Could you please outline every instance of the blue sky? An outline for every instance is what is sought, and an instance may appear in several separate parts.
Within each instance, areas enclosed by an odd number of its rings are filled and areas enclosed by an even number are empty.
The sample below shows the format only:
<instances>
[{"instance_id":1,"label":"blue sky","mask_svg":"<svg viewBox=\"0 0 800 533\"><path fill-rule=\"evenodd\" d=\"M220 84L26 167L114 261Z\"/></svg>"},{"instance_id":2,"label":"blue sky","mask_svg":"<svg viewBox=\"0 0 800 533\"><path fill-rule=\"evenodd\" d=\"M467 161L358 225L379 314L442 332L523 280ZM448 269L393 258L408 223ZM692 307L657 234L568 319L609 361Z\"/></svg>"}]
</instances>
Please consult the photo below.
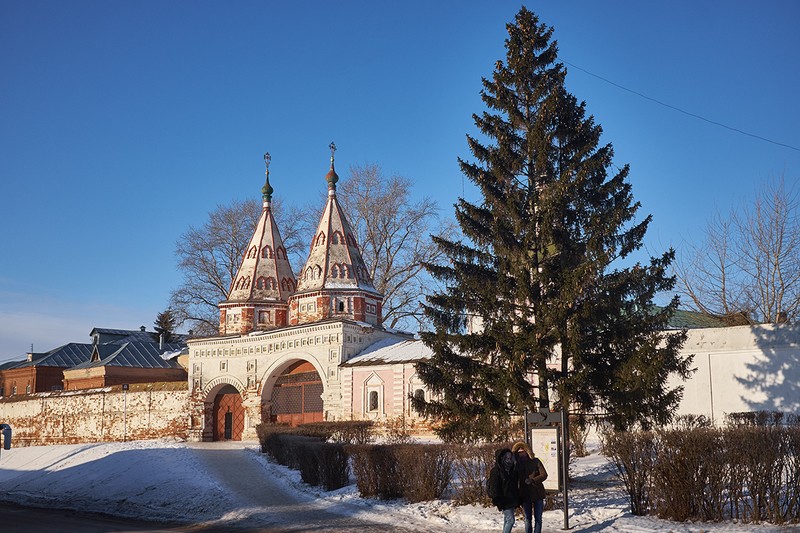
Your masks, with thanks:
<instances>
[{"instance_id":1,"label":"blue sky","mask_svg":"<svg viewBox=\"0 0 800 533\"><path fill-rule=\"evenodd\" d=\"M353 164L379 163L387 174L405 175L416 182L415 194L435 197L447 217L459 195L475 201L478 196L459 172L456 157L469 157L464 134L476 132L470 115L482 111L480 81L504 55L505 27L522 4L508 1L300 2L133 1L0 1L0 361L73 341L88 342L92 327L151 328L180 279L173 254L175 241L189 226L202 224L209 211L234 199L259 198L265 150L272 154L271 177L276 197L291 205L317 201L325 186L330 141L336 141L340 176ZM555 29L561 60L568 62L568 86L604 128L604 141L614 143L616 165L630 164L634 196L654 218L645 246L652 255L695 238L715 209L725 212L747 200L764 179L783 174L789 183L800 181L800 67L800 3L788 0L761 2L672 1L668 2L530 2L525 4ZM597 77L710 120L796 148L788 148L738 133L655 103Z\"/></svg>"}]
</instances>

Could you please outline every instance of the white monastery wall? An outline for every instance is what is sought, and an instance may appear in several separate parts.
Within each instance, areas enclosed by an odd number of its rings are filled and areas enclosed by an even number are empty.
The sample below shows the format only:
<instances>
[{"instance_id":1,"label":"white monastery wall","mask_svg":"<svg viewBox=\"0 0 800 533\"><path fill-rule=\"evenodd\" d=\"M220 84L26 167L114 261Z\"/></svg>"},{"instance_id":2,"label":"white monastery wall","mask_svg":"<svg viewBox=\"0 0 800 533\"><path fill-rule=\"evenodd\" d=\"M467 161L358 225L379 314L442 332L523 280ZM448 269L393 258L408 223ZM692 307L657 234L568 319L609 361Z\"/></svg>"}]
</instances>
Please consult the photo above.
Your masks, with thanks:
<instances>
[{"instance_id":1,"label":"white monastery wall","mask_svg":"<svg viewBox=\"0 0 800 533\"><path fill-rule=\"evenodd\" d=\"M27 396L0 400L0 421L11 425L13 432L12 441L14 446L44 445L149 439L166 437L187 438L189 419L188 415L189 397L185 386L178 390L159 390L161 385L168 389L175 389L173 384L131 384L131 390L123 392L119 386L88 390L39 393Z\"/></svg>"},{"instance_id":2,"label":"white monastery wall","mask_svg":"<svg viewBox=\"0 0 800 533\"><path fill-rule=\"evenodd\" d=\"M729 413L760 410L800 413L800 329L784 325L739 326L738 327L689 330L687 341L682 351L685 356L694 355L692 367L697 370L688 381L682 383L674 378L670 382L670 386L684 385L684 394L676 415L704 415L719 425L724 423L725 415Z\"/></svg>"}]
</instances>

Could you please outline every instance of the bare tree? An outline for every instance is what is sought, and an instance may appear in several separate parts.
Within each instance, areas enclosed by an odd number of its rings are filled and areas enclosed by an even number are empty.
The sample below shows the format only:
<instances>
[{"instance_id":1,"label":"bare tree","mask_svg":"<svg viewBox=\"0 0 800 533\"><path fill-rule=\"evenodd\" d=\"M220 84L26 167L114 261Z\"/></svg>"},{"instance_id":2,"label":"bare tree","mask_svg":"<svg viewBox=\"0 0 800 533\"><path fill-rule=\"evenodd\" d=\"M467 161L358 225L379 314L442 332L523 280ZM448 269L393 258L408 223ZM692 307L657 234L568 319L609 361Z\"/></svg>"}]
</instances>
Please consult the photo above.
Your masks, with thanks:
<instances>
[{"instance_id":1,"label":"bare tree","mask_svg":"<svg viewBox=\"0 0 800 533\"><path fill-rule=\"evenodd\" d=\"M797 190L793 187L786 188L783 177L766 182L757 192L752 204L734 212L725 220L718 214L707 224L704 241L697 245L689 244L675 266L680 292L687 297L691 308L702 313L724 319L730 324L771 323L795 320L800 312L800 209Z\"/></svg>"},{"instance_id":2,"label":"bare tree","mask_svg":"<svg viewBox=\"0 0 800 533\"><path fill-rule=\"evenodd\" d=\"M219 205L210 213L207 221L199 228L191 227L177 239L175 251L179 269L183 274L183 280L180 286L171 293L170 306L178 324L190 322L196 334L209 335L218 333L219 319L218 303L226 299L230 288L230 284L241 263L244 252L253 234L254 229L262 212L262 202L252 199L244 201L235 200L226 205ZM280 229L284 245L293 265L299 264L305 245L300 235L297 208L290 208L285 217L281 215L284 210L279 202L272 200L272 210Z\"/></svg>"},{"instance_id":3,"label":"bare tree","mask_svg":"<svg viewBox=\"0 0 800 533\"><path fill-rule=\"evenodd\" d=\"M800 305L800 207L796 186L787 188L783 178L770 181L758 192L751 208L733 216L741 238L741 267L747 279L752 281L747 284L746 294L748 302L762 322L770 323L781 322L796 319Z\"/></svg>"},{"instance_id":4,"label":"bare tree","mask_svg":"<svg viewBox=\"0 0 800 533\"><path fill-rule=\"evenodd\" d=\"M443 253L433 244L430 236L432 232L452 239L456 225L450 220L440 220L438 204L428 196L414 202L411 197L413 182L408 178L397 176L385 177L379 164L367 164L350 167L348 178L339 184L339 198L356 233L361 251L377 290L384 295L383 308L384 324L391 328L418 329L423 318L418 306L422 297L429 292L434 282L423 268L423 263L437 262Z\"/></svg>"},{"instance_id":5,"label":"bare tree","mask_svg":"<svg viewBox=\"0 0 800 533\"><path fill-rule=\"evenodd\" d=\"M679 291L688 301L688 307L704 314L722 319L731 324L742 324L749 323L750 310L746 307L739 260L733 234L735 226L731 217L725 219L717 212L706 225L704 242L699 245L689 243L685 245L686 249L676 261L674 267L678 282L677 286Z\"/></svg>"}]
</instances>

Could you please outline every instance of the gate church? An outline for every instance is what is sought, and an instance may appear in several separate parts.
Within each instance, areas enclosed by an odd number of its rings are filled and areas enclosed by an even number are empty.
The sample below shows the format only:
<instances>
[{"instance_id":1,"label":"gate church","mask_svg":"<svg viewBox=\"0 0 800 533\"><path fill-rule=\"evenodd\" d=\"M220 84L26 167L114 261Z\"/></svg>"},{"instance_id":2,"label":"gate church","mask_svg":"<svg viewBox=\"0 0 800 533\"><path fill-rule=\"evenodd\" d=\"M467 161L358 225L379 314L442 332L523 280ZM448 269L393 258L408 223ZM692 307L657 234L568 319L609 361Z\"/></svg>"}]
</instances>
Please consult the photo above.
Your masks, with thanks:
<instances>
[{"instance_id":1,"label":"gate church","mask_svg":"<svg viewBox=\"0 0 800 533\"><path fill-rule=\"evenodd\" d=\"M338 177L334 168L335 145L331 144L330 170L327 174L328 197L305 265L296 280L271 211L272 188L269 181L270 154L265 155L266 170L262 213L225 301L219 303L220 319L219 336L190 340L189 381L191 396L191 438L198 440L255 439L255 425L268 421L296 424L326 420L381 419L403 415L415 418L408 401L408 394L427 394L415 374L413 362L431 355L421 342L414 342L411 335L382 328L382 296L374 287L351 228L335 194Z\"/></svg>"}]
</instances>

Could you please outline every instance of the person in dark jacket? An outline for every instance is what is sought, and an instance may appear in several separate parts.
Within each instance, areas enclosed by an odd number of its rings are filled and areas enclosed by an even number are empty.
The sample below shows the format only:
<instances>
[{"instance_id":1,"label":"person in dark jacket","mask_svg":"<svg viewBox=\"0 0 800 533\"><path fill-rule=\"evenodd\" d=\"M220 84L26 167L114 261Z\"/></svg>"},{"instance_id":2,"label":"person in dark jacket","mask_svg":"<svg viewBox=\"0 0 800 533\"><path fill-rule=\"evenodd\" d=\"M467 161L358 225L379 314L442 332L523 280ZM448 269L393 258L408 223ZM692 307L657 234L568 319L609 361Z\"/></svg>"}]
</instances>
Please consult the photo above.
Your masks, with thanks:
<instances>
[{"instance_id":1,"label":"person in dark jacket","mask_svg":"<svg viewBox=\"0 0 800 533\"><path fill-rule=\"evenodd\" d=\"M487 489L493 503L504 515L503 533L510 533L515 521L515 510L520 505L519 488L519 481L515 464L514 453L508 448L503 448L496 451L495 456L496 461L490 472Z\"/></svg>"},{"instance_id":2,"label":"person in dark jacket","mask_svg":"<svg viewBox=\"0 0 800 533\"><path fill-rule=\"evenodd\" d=\"M541 533L543 508L546 492L543 483L547 477L547 473L542 463L530 450L524 442L516 442L512 447L516 460L516 466L519 482L519 490L525 521L525 533ZM532 528L532 518L533 518L536 526Z\"/></svg>"}]
</instances>

